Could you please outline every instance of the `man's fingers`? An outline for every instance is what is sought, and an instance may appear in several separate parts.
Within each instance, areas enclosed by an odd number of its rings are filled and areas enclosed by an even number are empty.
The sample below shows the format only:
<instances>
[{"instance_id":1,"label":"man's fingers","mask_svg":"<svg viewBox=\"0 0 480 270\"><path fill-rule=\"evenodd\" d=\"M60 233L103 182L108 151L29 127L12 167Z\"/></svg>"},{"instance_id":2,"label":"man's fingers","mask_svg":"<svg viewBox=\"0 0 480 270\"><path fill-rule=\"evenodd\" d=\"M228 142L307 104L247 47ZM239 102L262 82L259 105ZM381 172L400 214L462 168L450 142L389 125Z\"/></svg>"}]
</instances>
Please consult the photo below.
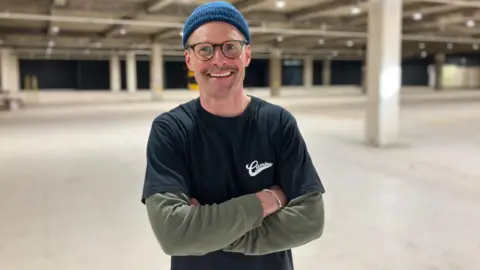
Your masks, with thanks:
<instances>
[{"instance_id":1,"label":"man's fingers","mask_svg":"<svg viewBox=\"0 0 480 270\"><path fill-rule=\"evenodd\" d=\"M195 198L191 198L190 201L191 205L196 206L200 205L200 203Z\"/></svg>"}]
</instances>

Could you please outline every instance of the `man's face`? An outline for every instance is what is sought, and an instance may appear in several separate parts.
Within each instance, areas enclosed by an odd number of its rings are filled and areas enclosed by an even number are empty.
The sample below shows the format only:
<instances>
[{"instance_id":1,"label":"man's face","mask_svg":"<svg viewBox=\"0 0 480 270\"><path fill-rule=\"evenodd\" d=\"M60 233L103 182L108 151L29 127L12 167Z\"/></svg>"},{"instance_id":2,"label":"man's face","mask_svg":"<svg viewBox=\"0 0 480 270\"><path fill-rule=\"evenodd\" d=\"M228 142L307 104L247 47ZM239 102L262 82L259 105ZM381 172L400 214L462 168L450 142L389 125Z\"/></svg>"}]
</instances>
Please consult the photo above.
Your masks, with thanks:
<instances>
[{"instance_id":1,"label":"man's face","mask_svg":"<svg viewBox=\"0 0 480 270\"><path fill-rule=\"evenodd\" d=\"M250 46L237 42L229 42L222 47L227 57L222 52L222 48L219 46L213 48L209 45L203 44L196 45L195 49L191 48L185 51L186 64L189 69L194 72L200 91L209 96L216 98L228 97L233 93L242 89L245 75L245 68L250 64L251 58L251 53ZM228 41L245 41L245 37L233 26L229 24L221 22L212 22L203 25L195 30L190 37L188 41L188 45L194 45L199 43L222 44ZM240 54L232 60L230 56Z\"/></svg>"}]
</instances>

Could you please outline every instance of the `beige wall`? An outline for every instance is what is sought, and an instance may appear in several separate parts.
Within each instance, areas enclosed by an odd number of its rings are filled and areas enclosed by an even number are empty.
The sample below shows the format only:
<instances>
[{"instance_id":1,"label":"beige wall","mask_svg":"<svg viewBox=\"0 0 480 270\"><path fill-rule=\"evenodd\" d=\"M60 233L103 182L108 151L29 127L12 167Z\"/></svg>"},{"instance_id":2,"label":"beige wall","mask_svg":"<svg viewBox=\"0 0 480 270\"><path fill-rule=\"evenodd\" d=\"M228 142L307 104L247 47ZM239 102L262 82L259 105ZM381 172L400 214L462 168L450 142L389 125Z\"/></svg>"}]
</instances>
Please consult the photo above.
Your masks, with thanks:
<instances>
[{"instance_id":1,"label":"beige wall","mask_svg":"<svg viewBox=\"0 0 480 270\"><path fill-rule=\"evenodd\" d=\"M474 67L451 65L443 65L443 74L442 83L444 88L480 88L480 67Z\"/></svg>"}]
</instances>

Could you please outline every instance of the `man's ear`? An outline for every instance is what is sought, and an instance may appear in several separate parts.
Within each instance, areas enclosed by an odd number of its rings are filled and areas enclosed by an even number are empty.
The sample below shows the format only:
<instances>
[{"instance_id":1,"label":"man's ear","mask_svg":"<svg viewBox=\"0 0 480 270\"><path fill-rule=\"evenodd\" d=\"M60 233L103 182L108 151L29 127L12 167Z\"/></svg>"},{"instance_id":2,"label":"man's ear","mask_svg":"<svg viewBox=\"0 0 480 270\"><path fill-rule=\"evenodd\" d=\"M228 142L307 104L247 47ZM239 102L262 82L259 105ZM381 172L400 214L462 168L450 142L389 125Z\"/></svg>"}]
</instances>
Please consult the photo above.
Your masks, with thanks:
<instances>
[{"instance_id":1,"label":"man's ear","mask_svg":"<svg viewBox=\"0 0 480 270\"><path fill-rule=\"evenodd\" d=\"M189 70L194 71L191 63L191 56L188 50L185 50L184 53L185 58L185 62Z\"/></svg>"},{"instance_id":2,"label":"man's ear","mask_svg":"<svg viewBox=\"0 0 480 270\"><path fill-rule=\"evenodd\" d=\"M245 67L248 67L251 62L251 49L250 45L247 45L245 49Z\"/></svg>"}]
</instances>

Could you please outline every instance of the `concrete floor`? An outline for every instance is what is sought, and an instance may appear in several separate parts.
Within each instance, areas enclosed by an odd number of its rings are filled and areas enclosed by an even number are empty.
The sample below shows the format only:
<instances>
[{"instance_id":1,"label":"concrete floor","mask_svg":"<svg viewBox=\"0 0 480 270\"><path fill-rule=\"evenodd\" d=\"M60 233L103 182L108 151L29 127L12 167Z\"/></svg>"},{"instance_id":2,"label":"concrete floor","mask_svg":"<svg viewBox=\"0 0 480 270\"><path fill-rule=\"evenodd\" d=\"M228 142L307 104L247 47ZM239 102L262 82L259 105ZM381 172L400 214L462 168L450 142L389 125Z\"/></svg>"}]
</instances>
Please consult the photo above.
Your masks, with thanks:
<instances>
[{"instance_id":1,"label":"concrete floor","mask_svg":"<svg viewBox=\"0 0 480 270\"><path fill-rule=\"evenodd\" d=\"M272 101L286 106L297 117L312 156L327 190L325 197L327 219L323 238L294 250L296 270L406 270L455 270L479 269L480 260L480 91L405 93L402 98L401 139L398 145L384 149L370 148L363 143L363 97L357 94L339 94L311 93L277 98ZM0 214L0 269L17 270L106 270L168 269L170 259L163 254L152 233L140 198L145 164L144 151L151 120L161 111L188 97L171 97L165 104L143 102L95 105L40 107L14 112L0 112Z\"/></svg>"}]
</instances>

